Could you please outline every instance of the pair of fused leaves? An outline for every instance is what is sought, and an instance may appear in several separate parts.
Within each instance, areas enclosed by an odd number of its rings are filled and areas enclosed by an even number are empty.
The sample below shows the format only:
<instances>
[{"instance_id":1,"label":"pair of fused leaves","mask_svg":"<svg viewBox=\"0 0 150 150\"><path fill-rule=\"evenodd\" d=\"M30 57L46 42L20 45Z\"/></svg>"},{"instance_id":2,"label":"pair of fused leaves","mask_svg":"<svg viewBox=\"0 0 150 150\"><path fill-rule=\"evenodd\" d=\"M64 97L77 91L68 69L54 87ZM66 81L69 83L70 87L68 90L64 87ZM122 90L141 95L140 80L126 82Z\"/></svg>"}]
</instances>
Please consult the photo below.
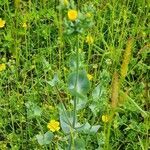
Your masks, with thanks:
<instances>
[{"instance_id":1,"label":"pair of fused leaves","mask_svg":"<svg viewBox=\"0 0 150 150\"><path fill-rule=\"evenodd\" d=\"M36 138L39 144L41 145L45 145L50 144L54 136L55 135L51 132L49 131L44 134L40 134L36 135Z\"/></svg>"},{"instance_id":2,"label":"pair of fused leaves","mask_svg":"<svg viewBox=\"0 0 150 150\"><path fill-rule=\"evenodd\" d=\"M73 112L71 111L67 111L63 104L59 105L59 111L60 119L61 127L64 133L67 134L68 134L76 130L76 131L86 133L84 134L89 133L96 133L100 127L100 125L96 125L92 126L87 122L84 124L80 124L77 119L77 117L74 119L76 120L75 123L75 128L73 128Z\"/></svg>"},{"instance_id":3,"label":"pair of fused leaves","mask_svg":"<svg viewBox=\"0 0 150 150\"><path fill-rule=\"evenodd\" d=\"M70 92L72 96L75 96L80 98L84 98L88 92L90 88L90 83L87 77L87 75L86 71L82 70L77 71L79 72L75 71L69 75L68 86Z\"/></svg>"}]
</instances>

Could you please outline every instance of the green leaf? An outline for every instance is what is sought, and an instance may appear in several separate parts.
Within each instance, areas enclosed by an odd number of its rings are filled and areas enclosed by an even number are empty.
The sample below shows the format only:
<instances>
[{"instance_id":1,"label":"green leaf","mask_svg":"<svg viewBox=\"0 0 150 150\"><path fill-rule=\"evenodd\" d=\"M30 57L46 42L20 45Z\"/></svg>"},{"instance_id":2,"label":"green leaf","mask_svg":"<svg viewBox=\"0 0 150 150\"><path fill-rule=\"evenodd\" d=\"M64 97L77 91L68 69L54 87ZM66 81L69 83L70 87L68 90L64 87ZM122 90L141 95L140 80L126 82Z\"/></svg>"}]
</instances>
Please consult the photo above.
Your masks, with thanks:
<instances>
[{"instance_id":1,"label":"green leaf","mask_svg":"<svg viewBox=\"0 0 150 150\"><path fill-rule=\"evenodd\" d=\"M94 103L90 104L89 108L90 108L92 112L96 117L97 113L101 110L100 109L97 103L96 102L92 102Z\"/></svg>"},{"instance_id":2,"label":"green leaf","mask_svg":"<svg viewBox=\"0 0 150 150\"><path fill-rule=\"evenodd\" d=\"M101 89L99 84L98 86L96 86L92 93L92 97L94 100L98 100L100 98L101 94Z\"/></svg>"},{"instance_id":3,"label":"green leaf","mask_svg":"<svg viewBox=\"0 0 150 150\"><path fill-rule=\"evenodd\" d=\"M87 97L82 97L84 98L78 98L77 101L77 108L76 106L77 110L78 111L84 108L85 107L88 100ZM71 100L71 104L74 105L73 100Z\"/></svg>"},{"instance_id":4,"label":"green leaf","mask_svg":"<svg viewBox=\"0 0 150 150\"><path fill-rule=\"evenodd\" d=\"M39 106L35 106L33 110L34 112L34 116L38 116L36 117L41 116L42 112L41 108Z\"/></svg>"},{"instance_id":5,"label":"green leaf","mask_svg":"<svg viewBox=\"0 0 150 150\"><path fill-rule=\"evenodd\" d=\"M88 79L87 76L86 72L83 70L82 70L78 72L78 75L77 72L74 72L70 74L68 83L70 92L72 95L73 96L77 96L81 98L83 98L88 92L90 88L90 84Z\"/></svg>"},{"instance_id":6,"label":"green leaf","mask_svg":"<svg viewBox=\"0 0 150 150\"><path fill-rule=\"evenodd\" d=\"M69 133L72 132L70 131L74 129L72 127L73 121L73 112L69 111L66 110L63 104L62 103L59 107L59 111L60 119L61 127L64 133Z\"/></svg>"},{"instance_id":7,"label":"green leaf","mask_svg":"<svg viewBox=\"0 0 150 150\"><path fill-rule=\"evenodd\" d=\"M97 132L100 127L100 125L96 125L91 127L89 132L92 133L97 133Z\"/></svg>"},{"instance_id":8,"label":"green leaf","mask_svg":"<svg viewBox=\"0 0 150 150\"><path fill-rule=\"evenodd\" d=\"M84 140L80 138L76 138L74 141L74 148L77 150L85 150L85 141Z\"/></svg>"},{"instance_id":9,"label":"green leaf","mask_svg":"<svg viewBox=\"0 0 150 150\"><path fill-rule=\"evenodd\" d=\"M77 69L77 55L73 53L70 57L69 65L71 70L74 71L78 70ZM82 63L81 54L79 58L78 56L78 62L79 68L82 67Z\"/></svg>"},{"instance_id":10,"label":"green leaf","mask_svg":"<svg viewBox=\"0 0 150 150\"><path fill-rule=\"evenodd\" d=\"M37 117L41 116L42 112L41 108L38 106L36 106L38 105L32 102L28 102L26 103L25 103L27 110L28 117L31 118Z\"/></svg>"},{"instance_id":11,"label":"green leaf","mask_svg":"<svg viewBox=\"0 0 150 150\"><path fill-rule=\"evenodd\" d=\"M80 132L83 132L88 134L89 133L93 133L91 134L96 133L97 133L97 132L100 127L100 125L96 125L92 126L87 122L85 124L81 125L79 125L81 126L76 129Z\"/></svg>"},{"instance_id":12,"label":"green leaf","mask_svg":"<svg viewBox=\"0 0 150 150\"><path fill-rule=\"evenodd\" d=\"M39 144L41 145L45 145L50 144L52 140L54 135L53 134L53 133L49 131L47 132L43 135L42 134L36 135L36 137L38 141Z\"/></svg>"},{"instance_id":13,"label":"green leaf","mask_svg":"<svg viewBox=\"0 0 150 150\"><path fill-rule=\"evenodd\" d=\"M88 133L89 130L91 126L87 121L85 124L80 125L80 123L78 123L78 126L77 131L81 132Z\"/></svg>"},{"instance_id":14,"label":"green leaf","mask_svg":"<svg viewBox=\"0 0 150 150\"><path fill-rule=\"evenodd\" d=\"M55 74L53 79L51 81L47 81L47 83L53 87L54 86L59 82L58 74Z\"/></svg>"}]
</instances>

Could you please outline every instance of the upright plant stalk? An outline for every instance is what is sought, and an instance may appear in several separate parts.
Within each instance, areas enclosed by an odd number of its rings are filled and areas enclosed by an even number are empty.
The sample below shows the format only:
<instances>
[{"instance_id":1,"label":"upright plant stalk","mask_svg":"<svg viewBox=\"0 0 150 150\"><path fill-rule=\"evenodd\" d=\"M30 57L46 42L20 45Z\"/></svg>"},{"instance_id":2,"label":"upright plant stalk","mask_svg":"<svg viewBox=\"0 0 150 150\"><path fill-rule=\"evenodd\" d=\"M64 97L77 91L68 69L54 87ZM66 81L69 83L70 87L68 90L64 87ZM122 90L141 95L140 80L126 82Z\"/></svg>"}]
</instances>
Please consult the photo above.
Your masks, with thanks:
<instances>
[{"instance_id":1,"label":"upright plant stalk","mask_svg":"<svg viewBox=\"0 0 150 150\"><path fill-rule=\"evenodd\" d=\"M77 48L75 45L76 51L76 75L75 88L77 91L78 74L79 74L79 39L78 41L79 37L78 34L76 39L77 43ZM72 125L73 129L75 129L76 119L77 113L76 109L77 105L78 96L75 96L74 101L73 116L73 124ZM75 133L71 134L73 133L70 133L70 140L69 144L70 142L69 146L69 150L73 149L72 148L72 145L74 145L74 138L73 140L74 136L73 137L74 134Z\"/></svg>"},{"instance_id":2,"label":"upright plant stalk","mask_svg":"<svg viewBox=\"0 0 150 150\"><path fill-rule=\"evenodd\" d=\"M77 84L78 80L79 68L79 39L78 41L79 36L77 34L77 40L76 38L77 42L76 53L76 77L75 88L77 92ZM79 96L75 96L74 100L74 104L73 117L73 128L75 128L76 116L76 108L78 97Z\"/></svg>"},{"instance_id":3,"label":"upright plant stalk","mask_svg":"<svg viewBox=\"0 0 150 150\"><path fill-rule=\"evenodd\" d=\"M118 74L115 70L113 76L112 80L112 84L111 99L111 108L110 117L109 121L110 120L108 125L106 137L106 141L105 150L109 150L110 148L109 141L110 137L110 133L111 127L115 113L116 107L117 109L118 102L119 88L119 83Z\"/></svg>"}]
</instances>

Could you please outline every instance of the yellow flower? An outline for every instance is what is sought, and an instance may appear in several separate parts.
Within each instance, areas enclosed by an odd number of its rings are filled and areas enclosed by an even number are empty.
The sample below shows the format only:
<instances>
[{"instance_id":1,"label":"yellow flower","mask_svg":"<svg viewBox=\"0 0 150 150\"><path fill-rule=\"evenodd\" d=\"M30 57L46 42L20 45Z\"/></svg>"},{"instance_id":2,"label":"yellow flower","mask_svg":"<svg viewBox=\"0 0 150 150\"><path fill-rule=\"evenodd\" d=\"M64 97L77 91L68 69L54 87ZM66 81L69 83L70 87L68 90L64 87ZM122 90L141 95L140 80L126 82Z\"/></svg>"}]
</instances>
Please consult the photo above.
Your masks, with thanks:
<instances>
[{"instance_id":1,"label":"yellow flower","mask_svg":"<svg viewBox=\"0 0 150 150\"><path fill-rule=\"evenodd\" d=\"M93 79L93 76L89 74L87 74L88 79L91 80Z\"/></svg>"},{"instance_id":2,"label":"yellow flower","mask_svg":"<svg viewBox=\"0 0 150 150\"><path fill-rule=\"evenodd\" d=\"M60 128L60 123L58 121L52 120L51 119L50 123L48 123L47 127L49 127L47 128L51 130L50 131L54 132L59 130Z\"/></svg>"},{"instance_id":3,"label":"yellow flower","mask_svg":"<svg viewBox=\"0 0 150 150\"><path fill-rule=\"evenodd\" d=\"M27 24L25 23L23 23L22 27L25 28L27 28Z\"/></svg>"},{"instance_id":4,"label":"yellow flower","mask_svg":"<svg viewBox=\"0 0 150 150\"><path fill-rule=\"evenodd\" d=\"M102 115L102 121L106 123L109 121L109 116L107 115Z\"/></svg>"},{"instance_id":5,"label":"yellow flower","mask_svg":"<svg viewBox=\"0 0 150 150\"><path fill-rule=\"evenodd\" d=\"M86 43L90 44L88 45L93 44L94 41L92 36L91 35L87 35L86 39Z\"/></svg>"},{"instance_id":6,"label":"yellow flower","mask_svg":"<svg viewBox=\"0 0 150 150\"><path fill-rule=\"evenodd\" d=\"M68 16L69 20L74 21L76 20L78 16L78 12L76 10L72 10L72 9L68 11Z\"/></svg>"},{"instance_id":7,"label":"yellow flower","mask_svg":"<svg viewBox=\"0 0 150 150\"><path fill-rule=\"evenodd\" d=\"M0 72L6 69L6 65L3 63L1 64L0 65Z\"/></svg>"},{"instance_id":8,"label":"yellow flower","mask_svg":"<svg viewBox=\"0 0 150 150\"><path fill-rule=\"evenodd\" d=\"M2 20L2 18L0 18L0 28L3 28L5 25L5 20Z\"/></svg>"}]
</instances>

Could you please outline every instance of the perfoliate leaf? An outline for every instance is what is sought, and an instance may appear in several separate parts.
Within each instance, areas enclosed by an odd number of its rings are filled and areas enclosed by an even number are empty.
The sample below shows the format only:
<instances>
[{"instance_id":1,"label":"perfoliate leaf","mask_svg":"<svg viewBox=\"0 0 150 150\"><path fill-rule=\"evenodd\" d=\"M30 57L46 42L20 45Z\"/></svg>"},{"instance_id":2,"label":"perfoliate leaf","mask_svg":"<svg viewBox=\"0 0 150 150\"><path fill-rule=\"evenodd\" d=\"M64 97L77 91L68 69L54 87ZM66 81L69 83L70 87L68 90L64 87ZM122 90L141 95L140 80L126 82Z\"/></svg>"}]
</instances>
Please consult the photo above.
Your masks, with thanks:
<instances>
[{"instance_id":1,"label":"perfoliate leaf","mask_svg":"<svg viewBox=\"0 0 150 150\"><path fill-rule=\"evenodd\" d=\"M88 100L87 97L82 97L84 98L78 98L77 101L77 108L76 106L77 110L78 111L84 108L85 107ZM74 105L73 100L71 100L71 104Z\"/></svg>"},{"instance_id":2,"label":"perfoliate leaf","mask_svg":"<svg viewBox=\"0 0 150 150\"><path fill-rule=\"evenodd\" d=\"M81 125L79 125L81 126L76 129L80 132L83 132L88 134L91 133L96 133L100 127L100 125L96 125L92 126L87 122L85 124Z\"/></svg>"},{"instance_id":3,"label":"perfoliate leaf","mask_svg":"<svg viewBox=\"0 0 150 150\"><path fill-rule=\"evenodd\" d=\"M63 105L63 104L59 106L59 111L60 119L61 127L65 134L66 133L70 133L71 131L72 130L73 130L72 126L73 122L73 112L69 111L67 111Z\"/></svg>"},{"instance_id":4,"label":"perfoliate leaf","mask_svg":"<svg viewBox=\"0 0 150 150\"><path fill-rule=\"evenodd\" d=\"M80 138L76 138L74 141L74 148L77 150L85 150L85 141L84 140Z\"/></svg>"},{"instance_id":5,"label":"perfoliate leaf","mask_svg":"<svg viewBox=\"0 0 150 150\"><path fill-rule=\"evenodd\" d=\"M69 81L68 83L70 92L72 95L73 96L77 96L83 98L88 92L90 88L90 84L88 79L87 76L86 72L83 70L79 71L78 73L76 72L71 73L69 77Z\"/></svg>"},{"instance_id":6,"label":"perfoliate leaf","mask_svg":"<svg viewBox=\"0 0 150 150\"><path fill-rule=\"evenodd\" d=\"M53 134L53 133L49 131L47 132L43 135L42 134L36 135L36 137L38 141L39 144L41 145L45 145L50 144L52 140L54 135Z\"/></svg>"}]
</instances>

